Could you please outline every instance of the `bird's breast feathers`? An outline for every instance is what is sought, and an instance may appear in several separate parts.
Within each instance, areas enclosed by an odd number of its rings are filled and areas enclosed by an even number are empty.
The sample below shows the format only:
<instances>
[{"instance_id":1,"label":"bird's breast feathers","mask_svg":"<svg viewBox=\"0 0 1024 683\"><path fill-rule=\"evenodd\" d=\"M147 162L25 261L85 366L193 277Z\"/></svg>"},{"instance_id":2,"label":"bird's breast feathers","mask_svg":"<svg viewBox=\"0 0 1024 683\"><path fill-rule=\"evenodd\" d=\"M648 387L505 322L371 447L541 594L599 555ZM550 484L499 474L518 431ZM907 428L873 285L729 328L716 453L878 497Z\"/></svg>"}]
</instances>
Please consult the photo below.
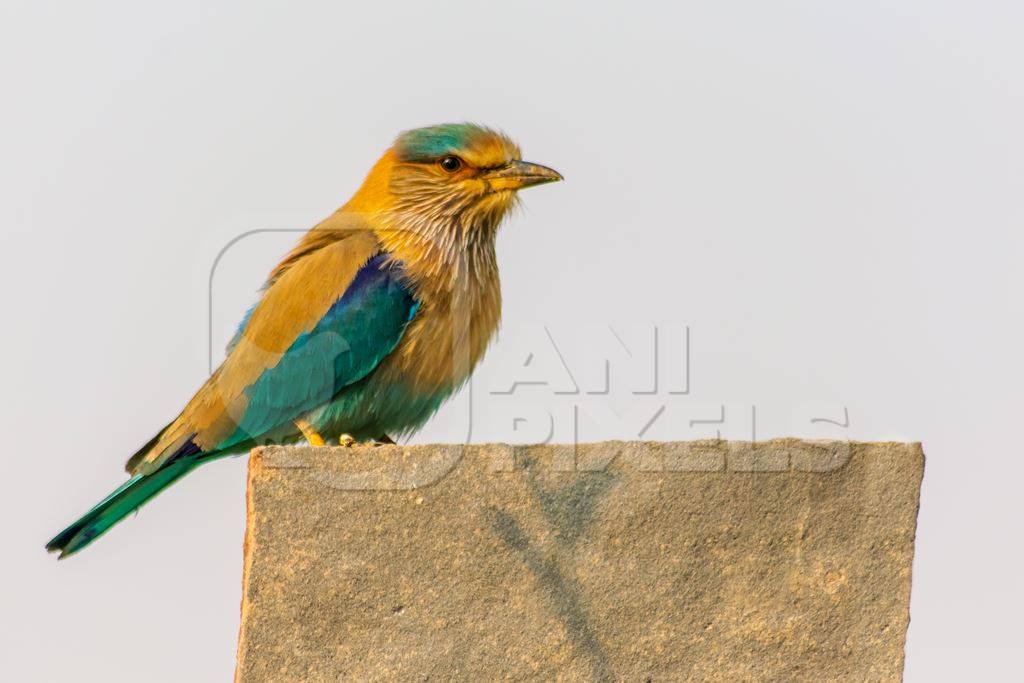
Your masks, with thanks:
<instances>
[{"instance_id":1,"label":"bird's breast feathers","mask_svg":"<svg viewBox=\"0 0 1024 683\"><path fill-rule=\"evenodd\" d=\"M462 384L482 357L498 326L501 308L500 285L496 273L493 277L477 280L444 278L428 284L413 279L420 307L395 350L382 363L376 374L386 379L405 383L418 393L450 392ZM404 273L415 272L415 268L404 268Z\"/></svg>"}]
</instances>

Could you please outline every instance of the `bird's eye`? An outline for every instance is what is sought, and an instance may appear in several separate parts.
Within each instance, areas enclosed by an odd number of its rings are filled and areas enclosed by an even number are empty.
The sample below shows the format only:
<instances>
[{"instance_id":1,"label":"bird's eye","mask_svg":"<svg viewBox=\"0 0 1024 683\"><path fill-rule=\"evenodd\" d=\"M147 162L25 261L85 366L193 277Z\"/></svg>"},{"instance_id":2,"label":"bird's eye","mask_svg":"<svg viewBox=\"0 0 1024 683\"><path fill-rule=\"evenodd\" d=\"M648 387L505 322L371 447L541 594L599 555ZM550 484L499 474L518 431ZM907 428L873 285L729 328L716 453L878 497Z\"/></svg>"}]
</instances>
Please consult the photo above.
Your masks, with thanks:
<instances>
[{"instance_id":1,"label":"bird's eye","mask_svg":"<svg viewBox=\"0 0 1024 683\"><path fill-rule=\"evenodd\" d=\"M461 169L463 165L463 161L459 157L453 156L445 156L439 160L439 164L443 170L449 173L454 173Z\"/></svg>"}]
</instances>

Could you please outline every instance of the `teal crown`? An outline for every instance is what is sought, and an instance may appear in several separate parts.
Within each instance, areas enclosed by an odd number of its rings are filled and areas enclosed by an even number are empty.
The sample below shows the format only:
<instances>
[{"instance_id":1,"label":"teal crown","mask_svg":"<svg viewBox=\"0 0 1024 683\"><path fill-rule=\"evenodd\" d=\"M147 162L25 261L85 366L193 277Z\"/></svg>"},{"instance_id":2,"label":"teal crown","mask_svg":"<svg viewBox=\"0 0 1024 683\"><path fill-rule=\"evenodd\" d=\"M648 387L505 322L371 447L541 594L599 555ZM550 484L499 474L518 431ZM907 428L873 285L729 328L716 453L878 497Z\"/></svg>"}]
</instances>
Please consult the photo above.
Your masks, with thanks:
<instances>
[{"instance_id":1,"label":"teal crown","mask_svg":"<svg viewBox=\"0 0 1024 683\"><path fill-rule=\"evenodd\" d=\"M400 160L404 162L418 162L433 161L450 154L456 154L470 147L482 138L497 135L488 129L478 125L469 123L460 123L456 124L444 124L406 131L400 134L396 140L394 148Z\"/></svg>"}]
</instances>

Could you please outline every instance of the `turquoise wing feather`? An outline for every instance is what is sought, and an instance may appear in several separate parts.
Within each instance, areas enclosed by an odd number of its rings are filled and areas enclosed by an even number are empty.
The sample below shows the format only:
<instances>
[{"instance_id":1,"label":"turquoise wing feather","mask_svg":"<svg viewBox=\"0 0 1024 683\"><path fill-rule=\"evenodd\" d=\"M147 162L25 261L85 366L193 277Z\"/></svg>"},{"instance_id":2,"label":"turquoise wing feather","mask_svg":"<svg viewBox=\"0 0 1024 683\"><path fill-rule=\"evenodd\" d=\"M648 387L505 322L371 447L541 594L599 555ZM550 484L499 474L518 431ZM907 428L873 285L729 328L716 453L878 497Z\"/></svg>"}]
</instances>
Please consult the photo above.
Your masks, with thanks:
<instances>
[{"instance_id":1,"label":"turquoise wing feather","mask_svg":"<svg viewBox=\"0 0 1024 683\"><path fill-rule=\"evenodd\" d=\"M415 314L419 304L405 284L401 269L383 253L369 260L359 271L340 299L332 306L312 330L297 337L275 366L267 369L245 391L248 401L235 433L217 447L223 450L257 437L327 402L346 386L365 377L397 346L408 323Z\"/></svg>"}]
</instances>

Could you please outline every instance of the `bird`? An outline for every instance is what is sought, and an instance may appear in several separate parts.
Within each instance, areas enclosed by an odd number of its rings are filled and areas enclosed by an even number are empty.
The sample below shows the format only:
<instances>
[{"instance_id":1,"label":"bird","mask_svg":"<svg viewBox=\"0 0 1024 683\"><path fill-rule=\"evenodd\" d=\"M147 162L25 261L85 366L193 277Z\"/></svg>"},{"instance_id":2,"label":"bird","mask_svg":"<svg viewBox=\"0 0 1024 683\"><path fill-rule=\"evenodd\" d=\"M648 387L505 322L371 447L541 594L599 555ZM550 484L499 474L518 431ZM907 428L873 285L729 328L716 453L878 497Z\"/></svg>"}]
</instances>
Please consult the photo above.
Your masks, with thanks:
<instances>
[{"instance_id":1,"label":"bird","mask_svg":"<svg viewBox=\"0 0 1024 683\"><path fill-rule=\"evenodd\" d=\"M503 132L470 122L416 128L399 134L373 167L350 200L304 235L271 272L255 305L243 316L224 359L177 416L126 461L128 480L45 545L63 559L85 548L121 520L198 466L266 444L389 443L416 432L468 378L496 334L501 310L501 292L495 244L498 227L518 203L518 190L564 179L552 168L523 160L519 147Z\"/></svg>"}]
</instances>

